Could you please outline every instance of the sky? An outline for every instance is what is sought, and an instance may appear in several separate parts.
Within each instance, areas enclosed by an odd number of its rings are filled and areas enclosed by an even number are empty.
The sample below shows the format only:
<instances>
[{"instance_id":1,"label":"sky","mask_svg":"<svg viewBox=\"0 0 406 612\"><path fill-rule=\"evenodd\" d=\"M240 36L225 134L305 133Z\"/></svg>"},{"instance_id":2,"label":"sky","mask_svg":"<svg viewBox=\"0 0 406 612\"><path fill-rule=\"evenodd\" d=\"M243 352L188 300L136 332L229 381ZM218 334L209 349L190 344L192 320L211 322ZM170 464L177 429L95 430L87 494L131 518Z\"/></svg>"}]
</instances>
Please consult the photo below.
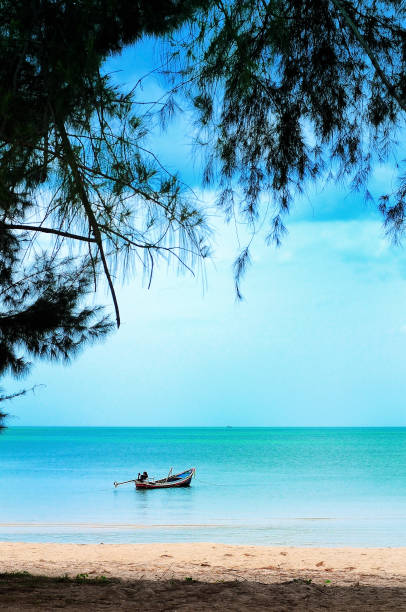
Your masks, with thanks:
<instances>
[{"instance_id":1,"label":"sky","mask_svg":"<svg viewBox=\"0 0 406 612\"><path fill-rule=\"evenodd\" d=\"M193 160L188 116L180 114L165 132L154 135L154 149L169 169L181 171L182 178L196 190L212 214L214 252L205 269L205 277L177 276L173 270L159 269L149 290L137 279L117 289L123 325L102 343L89 347L68 366L36 362L29 376L20 381L4 380L6 391L38 385L35 390L9 404L7 409L13 416L8 425L95 426L406 426L406 255L403 248L391 245L384 236L381 220L373 203L366 204L359 194L350 193L344 186L318 186L296 200L288 222L288 234L280 248L266 246L261 234L257 236L253 250L253 261L242 284L244 301L236 302L231 267L239 249L235 229L214 212L215 191L201 188L199 163ZM131 48L109 60L107 68L118 82L131 86L155 64L154 46L149 42ZM393 162L375 168L369 189L375 198L395 185L396 170ZM153 75L144 83L143 96L158 96L163 86ZM96 296L108 305L108 293Z\"/></svg>"}]
</instances>

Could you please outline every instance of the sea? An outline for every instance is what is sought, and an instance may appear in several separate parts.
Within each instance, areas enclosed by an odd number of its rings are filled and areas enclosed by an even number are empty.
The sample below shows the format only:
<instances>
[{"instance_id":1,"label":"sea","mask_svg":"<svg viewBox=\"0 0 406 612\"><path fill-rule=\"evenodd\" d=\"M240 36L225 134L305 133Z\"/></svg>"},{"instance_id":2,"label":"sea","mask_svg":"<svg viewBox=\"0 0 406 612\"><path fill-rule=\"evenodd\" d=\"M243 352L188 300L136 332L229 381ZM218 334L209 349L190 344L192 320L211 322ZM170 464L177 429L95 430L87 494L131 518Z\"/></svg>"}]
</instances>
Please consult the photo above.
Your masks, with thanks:
<instances>
[{"instance_id":1,"label":"sea","mask_svg":"<svg viewBox=\"0 0 406 612\"><path fill-rule=\"evenodd\" d=\"M406 547L406 428L187 428L11 427L0 434L0 541L28 542L126 543L203 541L253 545L353 547ZM130 483L115 488L113 482L131 479L144 470L152 477L165 477L172 466L174 474L195 466L196 476L189 488L139 491Z\"/></svg>"}]
</instances>

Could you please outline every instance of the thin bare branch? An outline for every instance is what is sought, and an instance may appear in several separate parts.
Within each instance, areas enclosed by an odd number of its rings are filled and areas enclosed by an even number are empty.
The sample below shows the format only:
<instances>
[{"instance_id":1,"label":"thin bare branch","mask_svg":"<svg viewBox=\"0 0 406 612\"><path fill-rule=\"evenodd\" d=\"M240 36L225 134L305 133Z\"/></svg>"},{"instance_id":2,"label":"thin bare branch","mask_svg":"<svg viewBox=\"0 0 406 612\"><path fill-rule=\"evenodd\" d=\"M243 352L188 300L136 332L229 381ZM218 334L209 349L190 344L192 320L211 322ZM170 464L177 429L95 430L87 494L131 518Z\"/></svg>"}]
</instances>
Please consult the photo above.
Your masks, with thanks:
<instances>
[{"instance_id":1,"label":"thin bare branch","mask_svg":"<svg viewBox=\"0 0 406 612\"><path fill-rule=\"evenodd\" d=\"M22 224L12 224L2 223L2 227L7 229L16 230L32 231L50 234L54 234L58 236L86 242L88 243L90 242L97 243L96 239L94 238L74 234L60 230L41 226L34 226Z\"/></svg>"},{"instance_id":2,"label":"thin bare branch","mask_svg":"<svg viewBox=\"0 0 406 612\"><path fill-rule=\"evenodd\" d=\"M78 188L83 205L91 227L98 247L105 274L110 290L115 310L117 327L120 327L120 316L117 298L104 252L103 243L101 233L85 188L75 156L69 139L66 132L64 124L55 117L58 128L67 159Z\"/></svg>"}]
</instances>

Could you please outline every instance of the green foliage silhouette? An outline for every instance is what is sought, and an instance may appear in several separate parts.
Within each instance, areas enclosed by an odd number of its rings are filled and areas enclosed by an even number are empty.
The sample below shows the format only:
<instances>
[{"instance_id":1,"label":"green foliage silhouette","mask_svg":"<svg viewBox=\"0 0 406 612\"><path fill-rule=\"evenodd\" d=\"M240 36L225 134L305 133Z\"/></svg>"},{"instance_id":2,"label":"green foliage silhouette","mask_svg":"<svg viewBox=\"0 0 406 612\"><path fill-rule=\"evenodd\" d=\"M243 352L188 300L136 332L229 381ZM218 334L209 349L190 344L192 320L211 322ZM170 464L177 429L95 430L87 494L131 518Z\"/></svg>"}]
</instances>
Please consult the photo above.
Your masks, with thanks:
<instances>
[{"instance_id":1,"label":"green foliage silhouette","mask_svg":"<svg viewBox=\"0 0 406 612\"><path fill-rule=\"evenodd\" d=\"M164 171L156 157L143 147L149 119L135 114L134 92L124 93L112 85L108 75L102 73L102 64L108 56L145 35L163 35L182 25L203 2L167 0L134 3L127 0L82 0L78 2L55 2L51 0L3 1L0 7L0 47L3 59L0 70L0 376L8 372L18 377L29 370L30 358L69 359L88 342L104 337L113 327L112 321L100 306L90 307L86 299L103 277L107 281L115 311L116 326L121 324L113 277L141 269L150 283L156 259L172 260L187 270L207 254L205 220L178 179Z\"/></svg>"}]
</instances>

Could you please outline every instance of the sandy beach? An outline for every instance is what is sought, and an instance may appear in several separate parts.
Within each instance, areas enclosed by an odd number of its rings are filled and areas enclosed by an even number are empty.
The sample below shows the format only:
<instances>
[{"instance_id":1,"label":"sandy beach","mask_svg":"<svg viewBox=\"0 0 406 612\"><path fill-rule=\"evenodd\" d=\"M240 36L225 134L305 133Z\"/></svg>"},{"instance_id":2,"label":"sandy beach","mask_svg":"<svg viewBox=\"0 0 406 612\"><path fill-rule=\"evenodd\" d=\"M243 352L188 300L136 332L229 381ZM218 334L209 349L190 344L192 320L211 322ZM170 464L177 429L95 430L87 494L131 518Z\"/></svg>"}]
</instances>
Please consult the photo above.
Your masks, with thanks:
<instances>
[{"instance_id":1,"label":"sandy beach","mask_svg":"<svg viewBox=\"0 0 406 612\"><path fill-rule=\"evenodd\" d=\"M406 586L406 548L371 548L367 549L347 548L310 548L239 546L213 543L84 544L33 543L0 543L0 572L26 571L49 576L59 576L65 574L72 577L85 572L90 576L101 575L126 579L145 579L152 580L191 577L196 580L214 582L221 580L247 580L269 583L279 582L299 578L320 582L327 580L340 585L350 585L358 582L368 585L391 586Z\"/></svg>"},{"instance_id":2,"label":"sandy beach","mask_svg":"<svg viewBox=\"0 0 406 612\"><path fill-rule=\"evenodd\" d=\"M31 574L52 577L85 575L82 584L46 582L36 583L36 600L31 608L52 609L57 605L66 609L79 609L86 606L88 595L86 590L93 589L94 604L89 609L110 609L191 610L228 609L232 610L265 609L272 602L274 610L305 609L406 610L406 548L312 548L236 546L213 543L88 544L30 543L5 543L0 543L0 573L27 572ZM8 584L7 609L31 609L30 595L33 591L11 583L3 576L1 589ZM85 582L101 576L109 579L103 587L96 587ZM77 597L72 600L72 588ZM82 593L85 602L79 601Z\"/></svg>"}]
</instances>

